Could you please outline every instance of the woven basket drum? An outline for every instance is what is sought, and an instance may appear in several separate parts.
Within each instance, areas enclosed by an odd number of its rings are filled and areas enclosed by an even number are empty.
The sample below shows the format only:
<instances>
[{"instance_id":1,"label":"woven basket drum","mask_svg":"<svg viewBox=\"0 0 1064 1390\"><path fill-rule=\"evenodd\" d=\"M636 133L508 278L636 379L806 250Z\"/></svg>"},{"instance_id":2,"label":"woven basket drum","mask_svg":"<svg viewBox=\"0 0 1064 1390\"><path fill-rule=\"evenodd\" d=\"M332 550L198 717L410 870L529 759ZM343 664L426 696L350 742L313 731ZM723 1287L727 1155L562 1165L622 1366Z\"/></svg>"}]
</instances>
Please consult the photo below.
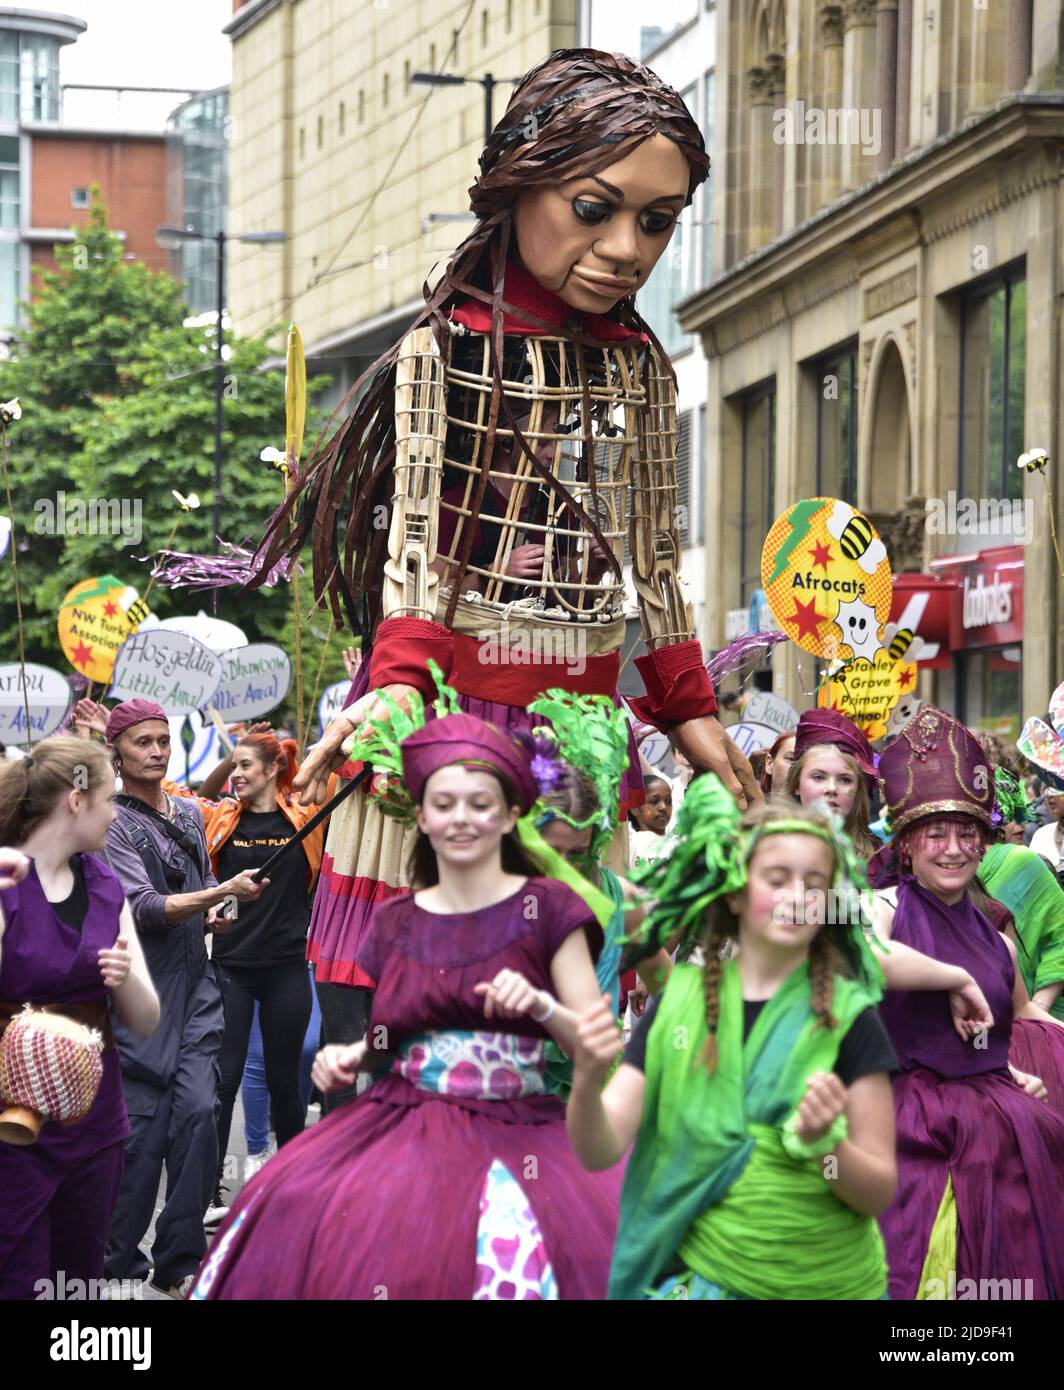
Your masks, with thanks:
<instances>
[{"instance_id":1,"label":"woven basket drum","mask_svg":"<svg viewBox=\"0 0 1064 1390\"><path fill-rule=\"evenodd\" d=\"M0 1141L17 1146L32 1146L47 1119L69 1124L85 1116L91 1108L101 1085L103 1039L97 1031L61 1014L34 1009L28 1006L10 1022L0 1041Z\"/></svg>"}]
</instances>

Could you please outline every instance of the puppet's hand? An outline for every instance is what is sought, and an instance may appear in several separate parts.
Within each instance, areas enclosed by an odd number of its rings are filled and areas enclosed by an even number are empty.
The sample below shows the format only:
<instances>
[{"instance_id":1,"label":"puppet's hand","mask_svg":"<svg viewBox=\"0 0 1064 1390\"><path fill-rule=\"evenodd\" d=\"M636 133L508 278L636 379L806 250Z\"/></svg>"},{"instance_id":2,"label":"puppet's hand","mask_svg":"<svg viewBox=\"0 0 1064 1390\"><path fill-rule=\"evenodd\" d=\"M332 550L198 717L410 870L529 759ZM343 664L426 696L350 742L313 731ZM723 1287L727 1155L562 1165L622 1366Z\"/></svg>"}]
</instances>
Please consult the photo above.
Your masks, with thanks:
<instances>
[{"instance_id":1,"label":"puppet's hand","mask_svg":"<svg viewBox=\"0 0 1064 1390\"><path fill-rule=\"evenodd\" d=\"M403 684L390 684L379 689L369 691L331 721L319 742L310 749L293 782L293 789L301 793L298 801L304 806L323 803L327 797L328 780L331 773L345 761L347 756L340 747L368 718L387 719L389 712L387 707L380 699L381 694L388 694L403 710L408 710L410 697L414 692L413 687ZM357 745L350 756L358 760Z\"/></svg>"},{"instance_id":2,"label":"puppet's hand","mask_svg":"<svg viewBox=\"0 0 1064 1390\"><path fill-rule=\"evenodd\" d=\"M727 790L735 797L741 810L762 802L763 797L748 761L714 716L703 716L680 724L669 732L670 741L699 771L712 771L718 776Z\"/></svg>"}]
</instances>

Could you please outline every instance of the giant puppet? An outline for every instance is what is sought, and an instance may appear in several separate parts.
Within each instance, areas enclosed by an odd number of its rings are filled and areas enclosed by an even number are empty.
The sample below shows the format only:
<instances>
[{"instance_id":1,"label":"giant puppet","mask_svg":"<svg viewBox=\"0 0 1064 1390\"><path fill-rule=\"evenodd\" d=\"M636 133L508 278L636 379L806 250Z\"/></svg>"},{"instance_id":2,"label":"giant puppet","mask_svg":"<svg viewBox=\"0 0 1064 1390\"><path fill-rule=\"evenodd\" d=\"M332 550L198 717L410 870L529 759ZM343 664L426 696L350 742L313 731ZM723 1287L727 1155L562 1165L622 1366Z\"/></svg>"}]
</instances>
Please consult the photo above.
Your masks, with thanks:
<instances>
[{"instance_id":1,"label":"giant puppet","mask_svg":"<svg viewBox=\"0 0 1064 1390\"><path fill-rule=\"evenodd\" d=\"M465 709L512 733L542 722L525 711L530 701L552 686L584 694L615 694L625 629L622 567L629 557L648 654L637 660L647 694L629 702L640 719L662 730L698 767L714 769L741 803L759 798L748 764L715 718L717 706L680 581L675 378L666 354L636 309L635 300L710 167L700 131L677 92L631 58L592 50L556 51L525 75L485 147L470 198L478 223L454 253L413 328L353 387L354 409L301 472L259 551L262 573L312 538L315 586L341 624L345 614L371 650L343 712L328 728L296 781L307 799L323 800L327 774L344 760L340 746L369 714L382 712L377 692L435 694L425 660L435 658ZM373 907L405 885L406 833L358 790L333 816L309 938L319 982L373 987L354 960L359 937ZM643 785L634 748L622 799L638 805Z\"/></svg>"}]
</instances>

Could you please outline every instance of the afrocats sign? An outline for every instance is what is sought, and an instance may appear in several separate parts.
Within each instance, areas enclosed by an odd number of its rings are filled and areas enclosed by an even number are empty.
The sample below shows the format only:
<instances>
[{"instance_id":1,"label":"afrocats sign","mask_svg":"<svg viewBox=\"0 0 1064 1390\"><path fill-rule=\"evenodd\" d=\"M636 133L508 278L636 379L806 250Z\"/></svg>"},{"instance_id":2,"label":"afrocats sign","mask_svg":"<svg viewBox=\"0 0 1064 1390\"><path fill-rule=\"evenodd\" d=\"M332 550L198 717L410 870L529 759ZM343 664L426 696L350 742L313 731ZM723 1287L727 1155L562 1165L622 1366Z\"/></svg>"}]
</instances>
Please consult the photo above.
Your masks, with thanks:
<instances>
[{"instance_id":1,"label":"afrocats sign","mask_svg":"<svg viewBox=\"0 0 1064 1390\"><path fill-rule=\"evenodd\" d=\"M181 715L200 709L211 703L221 683L223 675L223 660L197 640L183 633L155 627L129 636L117 653L109 696L119 700L143 698L157 702L169 716Z\"/></svg>"},{"instance_id":2,"label":"afrocats sign","mask_svg":"<svg viewBox=\"0 0 1064 1390\"><path fill-rule=\"evenodd\" d=\"M916 665L902 662L890 653L885 630L890 614L894 582L886 549L868 519L845 502L829 497L802 500L776 520L762 548L761 581L774 616L783 631L805 650L834 664L829 679L820 689L817 703L848 715L872 741L884 735L891 710L901 696L915 687Z\"/></svg>"},{"instance_id":3,"label":"afrocats sign","mask_svg":"<svg viewBox=\"0 0 1064 1390\"><path fill-rule=\"evenodd\" d=\"M148 606L138 598L137 591L113 576L105 575L82 581L69 590L60 607L58 617L58 636L64 654L75 670L94 682L106 682L111 678L117 652L127 638L149 614Z\"/></svg>"},{"instance_id":4,"label":"afrocats sign","mask_svg":"<svg viewBox=\"0 0 1064 1390\"><path fill-rule=\"evenodd\" d=\"M24 669L17 663L0 664L0 743L16 745L46 738L60 727L70 707L73 693L66 677L54 669L27 662ZM29 713L29 739L27 739L27 704Z\"/></svg>"}]
</instances>

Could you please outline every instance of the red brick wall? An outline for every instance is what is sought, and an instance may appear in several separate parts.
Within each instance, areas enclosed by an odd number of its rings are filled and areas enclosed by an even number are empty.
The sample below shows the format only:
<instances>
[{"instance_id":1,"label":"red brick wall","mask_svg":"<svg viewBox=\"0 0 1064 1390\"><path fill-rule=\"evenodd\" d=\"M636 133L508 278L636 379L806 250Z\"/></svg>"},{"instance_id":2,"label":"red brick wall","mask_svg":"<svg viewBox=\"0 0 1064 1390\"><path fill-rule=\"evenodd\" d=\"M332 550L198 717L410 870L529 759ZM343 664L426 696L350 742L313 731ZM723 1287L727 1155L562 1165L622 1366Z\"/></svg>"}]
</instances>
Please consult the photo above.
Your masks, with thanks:
<instances>
[{"instance_id":1,"label":"red brick wall","mask_svg":"<svg viewBox=\"0 0 1064 1390\"><path fill-rule=\"evenodd\" d=\"M99 185L113 230L125 232L125 252L154 269L169 269L169 254L155 244L156 228L167 223L166 160L164 138L132 140L103 135L78 137L66 135L53 137L34 137L32 144L32 227L65 228L82 225L87 219L89 210L72 207L72 189ZM47 244L38 242L32 247L32 260L51 268L55 261Z\"/></svg>"}]
</instances>

